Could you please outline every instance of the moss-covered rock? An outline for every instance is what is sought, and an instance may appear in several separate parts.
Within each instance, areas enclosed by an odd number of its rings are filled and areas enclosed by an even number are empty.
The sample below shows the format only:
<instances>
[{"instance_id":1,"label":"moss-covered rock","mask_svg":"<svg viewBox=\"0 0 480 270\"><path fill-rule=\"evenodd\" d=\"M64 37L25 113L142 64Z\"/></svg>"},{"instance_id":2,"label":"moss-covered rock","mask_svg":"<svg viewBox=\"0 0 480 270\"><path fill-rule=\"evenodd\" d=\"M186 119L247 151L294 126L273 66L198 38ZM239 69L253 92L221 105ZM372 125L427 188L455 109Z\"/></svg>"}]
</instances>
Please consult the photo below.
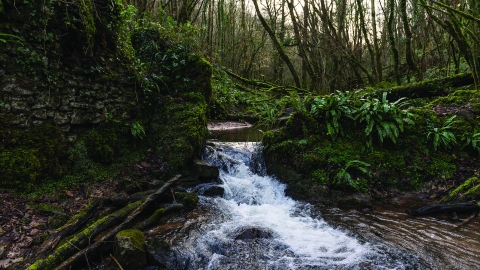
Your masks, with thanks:
<instances>
[{"instance_id":1,"label":"moss-covered rock","mask_svg":"<svg viewBox=\"0 0 480 270\"><path fill-rule=\"evenodd\" d=\"M56 127L48 123L40 125L29 130L25 130L12 127L9 121L13 116L4 115L2 118L0 115L0 123L3 127L0 131L0 173L2 176L0 179L0 186L12 188L20 186L25 190L34 189L34 185L39 183L39 180L46 177L58 177L68 171L67 144L63 139L60 130Z\"/></svg>"},{"instance_id":2,"label":"moss-covered rock","mask_svg":"<svg viewBox=\"0 0 480 270\"><path fill-rule=\"evenodd\" d=\"M134 270L143 268L146 264L145 237L141 231L132 229L133 230L125 230L118 232L115 238L115 251L114 255L120 264L125 269Z\"/></svg>"},{"instance_id":3,"label":"moss-covered rock","mask_svg":"<svg viewBox=\"0 0 480 270\"><path fill-rule=\"evenodd\" d=\"M175 192L174 194L177 201L183 205L186 209L192 209L196 207L198 202L198 197L195 193L185 192Z\"/></svg>"}]
</instances>

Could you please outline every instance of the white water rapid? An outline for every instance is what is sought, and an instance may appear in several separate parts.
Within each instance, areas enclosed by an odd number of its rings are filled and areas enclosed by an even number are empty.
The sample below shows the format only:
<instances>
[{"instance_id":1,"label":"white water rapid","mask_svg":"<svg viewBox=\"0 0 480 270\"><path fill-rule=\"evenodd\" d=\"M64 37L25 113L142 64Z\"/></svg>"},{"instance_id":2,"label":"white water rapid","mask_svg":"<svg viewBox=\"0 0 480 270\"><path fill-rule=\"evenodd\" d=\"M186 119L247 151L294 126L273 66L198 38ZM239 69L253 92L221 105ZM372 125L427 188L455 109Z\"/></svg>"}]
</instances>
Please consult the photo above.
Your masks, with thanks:
<instances>
[{"instance_id":1,"label":"white water rapid","mask_svg":"<svg viewBox=\"0 0 480 270\"><path fill-rule=\"evenodd\" d=\"M309 206L295 201L284 194L285 186L270 176L264 176L252 172L250 166L251 156L254 150L255 144L235 143L224 143L208 151L205 159L221 168L220 178L225 191L224 198L217 198L217 203L227 212L230 218L219 224L217 228L207 233L227 236L239 229L252 226L266 229L273 232L273 240L283 244L292 256L279 258L281 260L288 261L290 266L301 265L317 266L338 265L350 265L359 262L369 250L368 244L362 245L354 238L339 230L332 228L322 220L310 217Z\"/></svg>"},{"instance_id":2,"label":"white water rapid","mask_svg":"<svg viewBox=\"0 0 480 270\"><path fill-rule=\"evenodd\" d=\"M220 182L200 185L191 190L199 195L199 208L202 212L194 218L187 221L183 227L164 239L172 245L173 255L169 256L169 266L160 269L200 269L211 270L230 269L234 270L245 269L422 269L430 269L413 254L384 243L373 236L362 237L331 226L322 219L312 217L313 207L306 203L298 202L288 197L284 193L286 186L273 177L266 175L261 151L256 151L256 143L215 143L209 142L204 154L204 160L220 168ZM223 196L210 197L212 186L216 191L224 189ZM164 256L165 252L159 249L156 256Z\"/></svg>"}]
</instances>

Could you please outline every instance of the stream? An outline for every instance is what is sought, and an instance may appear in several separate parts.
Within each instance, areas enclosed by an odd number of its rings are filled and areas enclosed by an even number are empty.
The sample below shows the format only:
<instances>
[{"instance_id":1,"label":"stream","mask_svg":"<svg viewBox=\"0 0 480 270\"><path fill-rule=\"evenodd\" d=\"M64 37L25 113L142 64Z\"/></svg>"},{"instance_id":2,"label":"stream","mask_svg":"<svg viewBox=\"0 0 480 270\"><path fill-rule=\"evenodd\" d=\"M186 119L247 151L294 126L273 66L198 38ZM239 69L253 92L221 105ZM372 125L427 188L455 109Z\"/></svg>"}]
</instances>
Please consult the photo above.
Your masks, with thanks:
<instances>
[{"instance_id":1,"label":"stream","mask_svg":"<svg viewBox=\"0 0 480 270\"><path fill-rule=\"evenodd\" d=\"M172 248L160 248L152 255L164 260L164 267L168 269L479 269L480 243L480 226L477 220L459 227L457 222L428 217L410 218L400 209L381 207L371 211L343 210L336 208L320 208L285 196L285 186L274 177L266 175L261 150L257 143L247 142L229 142L209 141L203 156L204 160L220 167L220 182L200 185L191 190L199 195L199 208L185 217L169 220L166 224L151 230L148 234L155 235L154 240L168 243ZM215 197L204 196L213 187L223 187L224 195Z\"/></svg>"}]
</instances>

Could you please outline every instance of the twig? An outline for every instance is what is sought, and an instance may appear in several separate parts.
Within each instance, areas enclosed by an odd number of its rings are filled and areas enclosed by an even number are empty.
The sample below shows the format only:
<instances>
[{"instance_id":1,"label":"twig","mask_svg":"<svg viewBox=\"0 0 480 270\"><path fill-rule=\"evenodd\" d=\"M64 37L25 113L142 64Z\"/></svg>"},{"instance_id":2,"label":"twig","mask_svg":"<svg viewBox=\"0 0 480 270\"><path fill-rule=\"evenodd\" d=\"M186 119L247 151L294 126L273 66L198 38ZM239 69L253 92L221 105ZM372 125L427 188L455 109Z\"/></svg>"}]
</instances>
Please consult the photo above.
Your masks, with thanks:
<instances>
[{"instance_id":1,"label":"twig","mask_svg":"<svg viewBox=\"0 0 480 270\"><path fill-rule=\"evenodd\" d=\"M455 230L468 223L478 215L478 212L474 212L472 215L462 221L461 224L458 225L453 228L453 230Z\"/></svg>"},{"instance_id":2,"label":"twig","mask_svg":"<svg viewBox=\"0 0 480 270\"><path fill-rule=\"evenodd\" d=\"M121 265L117 260L111 253L110 256L114 261L120 269L120 270L124 270Z\"/></svg>"}]
</instances>

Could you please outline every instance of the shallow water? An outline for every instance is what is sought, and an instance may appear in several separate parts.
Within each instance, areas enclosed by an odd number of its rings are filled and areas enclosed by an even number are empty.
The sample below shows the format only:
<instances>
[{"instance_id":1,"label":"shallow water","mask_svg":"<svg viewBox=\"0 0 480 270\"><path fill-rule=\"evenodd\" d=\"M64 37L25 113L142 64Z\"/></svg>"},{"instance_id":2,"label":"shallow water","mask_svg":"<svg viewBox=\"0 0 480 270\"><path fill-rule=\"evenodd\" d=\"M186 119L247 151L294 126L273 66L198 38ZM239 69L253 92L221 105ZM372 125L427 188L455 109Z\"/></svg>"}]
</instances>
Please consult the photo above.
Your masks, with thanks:
<instances>
[{"instance_id":1,"label":"shallow water","mask_svg":"<svg viewBox=\"0 0 480 270\"><path fill-rule=\"evenodd\" d=\"M468 223L462 224L461 220L450 216L428 217L411 217L404 213L405 208L394 206L377 205L373 211L342 210L335 208L327 208L321 209L321 216L329 223L356 233L366 238L377 237L385 241L415 252L435 269L480 269L479 260L480 262L480 223L478 219L474 219Z\"/></svg>"},{"instance_id":2,"label":"shallow water","mask_svg":"<svg viewBox=\"0 0 480 270\"><path fill-rule=\"evenodd\" d=\"M263 132L261 127L238 127L238 128L215 130L210 131L209 139L211 140L227 142L257 142L261 140L263 136Z\"/></svg>"}]
</instances>

